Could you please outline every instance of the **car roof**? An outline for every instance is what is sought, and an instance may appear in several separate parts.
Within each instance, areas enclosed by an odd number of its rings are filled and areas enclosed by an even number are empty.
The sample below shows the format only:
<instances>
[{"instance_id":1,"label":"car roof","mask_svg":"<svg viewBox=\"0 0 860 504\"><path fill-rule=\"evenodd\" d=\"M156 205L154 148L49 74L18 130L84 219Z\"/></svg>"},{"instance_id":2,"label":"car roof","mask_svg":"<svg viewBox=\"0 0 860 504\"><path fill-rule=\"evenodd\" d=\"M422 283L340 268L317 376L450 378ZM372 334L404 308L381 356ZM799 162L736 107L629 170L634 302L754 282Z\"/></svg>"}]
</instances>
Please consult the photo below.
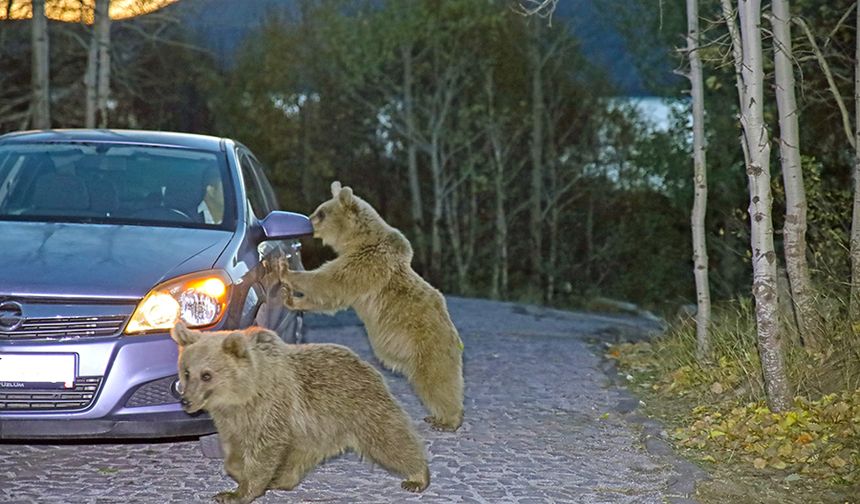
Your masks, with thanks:
<instances>
[{"instance_id":1,"label":"car roof","mask_svg":"<svg viewBox=\"0 0 860 504\"><path fill-rule=\"evenodd\" d=\"M224 139L218 137L186 133L157 131L109 129L56 129L54 130L37 130L16 132L0 135L0 144L5 143L110 143L133 144L182 148L211 151L225 151Z\"/></svg>"}]
</instances>

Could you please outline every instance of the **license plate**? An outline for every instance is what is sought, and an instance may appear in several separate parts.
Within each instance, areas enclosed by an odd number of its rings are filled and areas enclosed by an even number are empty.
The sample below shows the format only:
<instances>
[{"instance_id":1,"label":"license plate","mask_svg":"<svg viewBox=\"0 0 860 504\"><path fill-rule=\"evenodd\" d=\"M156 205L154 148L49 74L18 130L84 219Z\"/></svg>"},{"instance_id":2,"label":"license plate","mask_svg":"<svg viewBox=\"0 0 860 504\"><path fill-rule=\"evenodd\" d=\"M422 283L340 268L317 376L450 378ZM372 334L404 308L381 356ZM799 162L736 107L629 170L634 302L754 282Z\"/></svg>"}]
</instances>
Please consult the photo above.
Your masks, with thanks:
<instances>
[{"instance_id":1,"label":"license plate","mask_svg":"<svg viewBox=\"0 0 860 504\"><path fill-rule=\"evenodd\" d=\"M0 354L0 389L55 388L74 388L76 358L75 354Z\"/></svg>"}]
</instances>

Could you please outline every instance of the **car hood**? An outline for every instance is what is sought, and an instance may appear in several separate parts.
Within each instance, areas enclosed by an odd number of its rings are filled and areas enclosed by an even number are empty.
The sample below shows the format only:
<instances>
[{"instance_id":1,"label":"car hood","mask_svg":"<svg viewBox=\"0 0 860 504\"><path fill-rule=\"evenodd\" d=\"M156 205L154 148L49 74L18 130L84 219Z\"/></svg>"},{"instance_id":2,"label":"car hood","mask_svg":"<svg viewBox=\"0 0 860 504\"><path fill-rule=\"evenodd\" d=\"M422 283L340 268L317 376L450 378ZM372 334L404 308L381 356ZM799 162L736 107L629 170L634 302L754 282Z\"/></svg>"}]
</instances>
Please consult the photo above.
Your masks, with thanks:
<instances>
[{"instance_id":1,"label":"car hood","mask_svg":"<svg viewBox=\"0 0 860 504\"><path fill-rule=\"evenodd\" d=\"M184 274L211 268L232 237L232 232L220 230L122 225L22 222L0 221L0 295L50 297L79 297L105 299L140 299L160 281Z\"/></svg>"}]
</instances>

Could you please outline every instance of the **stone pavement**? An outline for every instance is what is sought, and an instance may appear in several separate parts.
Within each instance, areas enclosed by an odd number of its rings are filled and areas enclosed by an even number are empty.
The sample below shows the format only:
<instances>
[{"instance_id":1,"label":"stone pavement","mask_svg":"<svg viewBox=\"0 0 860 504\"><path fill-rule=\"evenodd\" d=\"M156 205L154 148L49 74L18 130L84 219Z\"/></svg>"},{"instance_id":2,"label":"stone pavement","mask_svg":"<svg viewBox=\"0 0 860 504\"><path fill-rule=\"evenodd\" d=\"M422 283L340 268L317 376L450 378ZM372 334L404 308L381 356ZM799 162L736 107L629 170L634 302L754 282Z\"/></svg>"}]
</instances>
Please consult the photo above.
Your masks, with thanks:
<instances>
[{"instance_id":1,"label":"stone pavement","mask_svg":"<svg viewBox=\"0 0 860 504\"><path fill-rule=\"evenodd\" d=\"M588 338L636 334L654 325L643 319L598 316L453 297L448 303L465 345L466 419L458 433L438 433L419 420L426 414L402 376L384 373L393 393L401 400L427 442L432 484L423 494L411 494L400 489L400 479L350 454L331 460L316 469L292 492L271 490L256 503L298 502L303 503L644 503L685 502L699 472L673 454L655 434L660 428L635 414L635 402L627 392L614 386L601 369L601 361L589 347ZM0 444L0 503L182 503L211 502L211 495L235 485L223 472L221 461L203 458L196 440L147 443ZM309 341L344 343L375 364L363 329L349 313L333 318L309 317Z\"/></svg>"}]
</instances>

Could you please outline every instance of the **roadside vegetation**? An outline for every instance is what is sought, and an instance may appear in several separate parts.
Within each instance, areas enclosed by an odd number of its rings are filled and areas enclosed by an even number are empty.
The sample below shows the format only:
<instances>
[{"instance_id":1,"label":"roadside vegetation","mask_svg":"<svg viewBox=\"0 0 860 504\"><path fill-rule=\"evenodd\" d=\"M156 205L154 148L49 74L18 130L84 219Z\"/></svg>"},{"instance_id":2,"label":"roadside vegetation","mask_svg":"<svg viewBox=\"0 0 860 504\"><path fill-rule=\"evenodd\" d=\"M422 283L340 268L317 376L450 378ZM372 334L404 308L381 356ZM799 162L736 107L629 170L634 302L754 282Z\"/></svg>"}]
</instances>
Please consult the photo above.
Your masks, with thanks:
<instances>
[{"instance_id":1,"label":"roadside vegetation","mask_svg":"<svg viewBox=\"0 0 860 504\"><path fill-rule=\"evenodd\" d=\"M785 363L796 390L792 407L778 414L768 409L757 350L753 308L750 301L735 301L715 306L711 333L712 353L709 361L701 362L696 358L696 323L689 315L674 320L665 334L649 342L623 343L610 347L604 355L617 361L620 373L629 381L631 390L642 398L647 412L665 422L665 437L681 452L707 469L713 478L698 485L699 497L705 502L726 502L733 497L744 497L746 502L857 502L860 485L860 327L851 326L842 309L824 318L818 329L828 343L818 352L809 352L796 343L789 345ZM787 331L793 338L797 332Z\"/></svg>"}]
</instances>

